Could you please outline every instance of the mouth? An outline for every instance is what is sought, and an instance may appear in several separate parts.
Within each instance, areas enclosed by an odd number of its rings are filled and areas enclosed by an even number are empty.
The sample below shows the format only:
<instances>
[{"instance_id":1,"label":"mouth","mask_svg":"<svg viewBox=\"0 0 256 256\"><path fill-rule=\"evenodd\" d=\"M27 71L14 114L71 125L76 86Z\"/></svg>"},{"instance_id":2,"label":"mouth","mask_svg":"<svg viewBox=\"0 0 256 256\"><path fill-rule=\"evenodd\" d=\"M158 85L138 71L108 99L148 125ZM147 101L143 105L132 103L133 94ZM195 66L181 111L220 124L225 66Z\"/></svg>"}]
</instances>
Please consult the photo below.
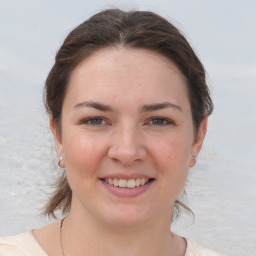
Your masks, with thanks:
<instances>
[{"instance_id":1,"label":"mouth","mask_svg":"<svg viewBox=\"0 0 256 256\"><path fill-rule=\"evenodd\" d=\"M100 179L104 182L114 187L125 188L133 189L134 188L143 186L151 182L156 179L150 178L146 178L142 177L142 178L131 179L127 179L111 178L106 178Z\"/></svg>"}]
</instances>

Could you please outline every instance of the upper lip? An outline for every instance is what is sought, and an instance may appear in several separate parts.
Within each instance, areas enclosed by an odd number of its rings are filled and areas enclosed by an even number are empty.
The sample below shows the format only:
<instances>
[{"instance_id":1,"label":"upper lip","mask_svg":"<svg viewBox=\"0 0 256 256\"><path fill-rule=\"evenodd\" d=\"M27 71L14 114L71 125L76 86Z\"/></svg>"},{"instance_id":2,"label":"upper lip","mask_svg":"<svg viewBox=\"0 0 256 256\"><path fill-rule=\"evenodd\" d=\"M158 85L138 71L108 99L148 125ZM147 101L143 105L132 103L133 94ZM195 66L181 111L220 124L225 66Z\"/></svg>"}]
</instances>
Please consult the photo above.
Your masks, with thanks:
<instances>
[{"instance_id":1,"label":"upper lip","mask_svg":"<svg viewBox=\"0 0 256 256\"><path fill-rule=\"evenodd\" d=\"M149 179L153 179L153 177L148 175L140 174L130 174L118 173L116 174L111 174L100 177L101 179L105 179L109 178L113 179L117 178L115 179L123 179L127 180L132 179L142 178Z\"/></svg>"}]
</instances>

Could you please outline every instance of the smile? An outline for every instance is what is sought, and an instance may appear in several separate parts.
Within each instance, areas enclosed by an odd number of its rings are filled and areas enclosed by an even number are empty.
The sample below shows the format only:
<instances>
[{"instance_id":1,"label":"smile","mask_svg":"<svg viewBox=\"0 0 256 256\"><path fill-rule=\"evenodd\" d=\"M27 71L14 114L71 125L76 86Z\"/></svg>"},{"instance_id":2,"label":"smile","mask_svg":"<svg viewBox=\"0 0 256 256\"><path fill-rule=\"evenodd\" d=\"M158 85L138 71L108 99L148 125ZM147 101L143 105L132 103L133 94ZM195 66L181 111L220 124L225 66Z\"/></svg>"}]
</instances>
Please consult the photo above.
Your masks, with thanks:
<instances>
[{"instance_id":1,"label":"smile","mask_svg":"<svg viewBox=\"0 0 256 256\"><path fill-rule=\"evenodd\" d=\"M103 180L108 184L116 187L125 188L132 188L130 189L137 187L142 186L148 183L151 179L145 178L127 179L129 180L123 179L113 178L107 178Z\"/></svg>"}]
</instances>

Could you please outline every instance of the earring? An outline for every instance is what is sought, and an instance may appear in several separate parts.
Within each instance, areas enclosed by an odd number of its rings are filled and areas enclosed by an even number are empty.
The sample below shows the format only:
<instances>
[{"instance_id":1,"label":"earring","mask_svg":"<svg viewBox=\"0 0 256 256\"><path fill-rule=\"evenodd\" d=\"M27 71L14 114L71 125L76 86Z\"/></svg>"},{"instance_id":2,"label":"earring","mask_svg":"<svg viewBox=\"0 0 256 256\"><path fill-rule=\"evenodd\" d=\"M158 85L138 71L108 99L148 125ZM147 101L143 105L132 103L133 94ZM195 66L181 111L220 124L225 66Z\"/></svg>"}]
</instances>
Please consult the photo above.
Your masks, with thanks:
<instances>
[{"instance_id":1,"label":"earring","mask_svg":"<svg viewBox=\"0 0 256 256\"><path fill-rule=\"evenodd\" d=\"M196 161L196 156L197 155L193 154L193 159L192 161L195 165Z\"/></svg>"},{"instance_id":2,"label":"earring","mask_svg":"<svg viewBox=\"0 0 256 256\"><path fill-rule=\"evenodd\" d=\"M63 156L60 156L58 162L59 167L63 168L61 165L61 161L63 160Z\"/></svg>"}]
</instances>

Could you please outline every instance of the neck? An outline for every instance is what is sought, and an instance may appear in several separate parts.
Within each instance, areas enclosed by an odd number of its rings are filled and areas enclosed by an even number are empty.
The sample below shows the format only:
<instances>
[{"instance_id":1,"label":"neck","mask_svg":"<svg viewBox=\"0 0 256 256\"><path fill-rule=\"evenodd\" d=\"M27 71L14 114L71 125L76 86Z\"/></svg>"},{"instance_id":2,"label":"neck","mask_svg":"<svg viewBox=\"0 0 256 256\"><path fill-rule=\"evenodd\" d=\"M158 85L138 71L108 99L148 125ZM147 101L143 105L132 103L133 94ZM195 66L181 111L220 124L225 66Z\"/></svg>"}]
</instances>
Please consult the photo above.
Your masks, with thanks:
<instances>
[{"instance_id":1,"label":"neck","mask_svg":"<svg viewBox=\"0 0 256 256\"><path fill-rule=\"evenodd\" d=\"M172 234L169 229L170 225L169 221L164 222L159 218L161 220L137 226L126 228L115 227L108 225L104 225L92 217L87 215L82 217L71 211L69 215L66 218L63 227L62 239L65 256L74 255L78 256L83 255L85 251L87 255L96 256L104 255L109 256L115 256L119 255L126 256L131 255L135 256L140 255L160 255L164 256L179 255L178 251L181 251L180 246L180 238L177 236ZM185 255L181 253L180 255Z\"/></svg>"}]
</instances>

